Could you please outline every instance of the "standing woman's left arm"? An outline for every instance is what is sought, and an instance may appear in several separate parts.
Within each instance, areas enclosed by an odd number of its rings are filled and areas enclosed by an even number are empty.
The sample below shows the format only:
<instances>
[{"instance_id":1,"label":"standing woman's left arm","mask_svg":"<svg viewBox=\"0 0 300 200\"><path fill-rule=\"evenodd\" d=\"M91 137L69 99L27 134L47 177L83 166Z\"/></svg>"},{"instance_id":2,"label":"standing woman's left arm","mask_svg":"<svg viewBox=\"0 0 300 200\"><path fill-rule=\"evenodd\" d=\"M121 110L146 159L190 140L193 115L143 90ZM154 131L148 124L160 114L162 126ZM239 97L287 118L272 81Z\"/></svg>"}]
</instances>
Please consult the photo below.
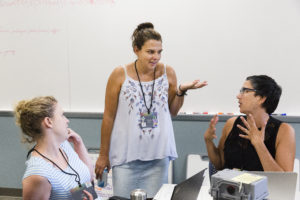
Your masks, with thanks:
<instances>
[{"instance_id":1,"label":"standing woman's left arm","mask_svg":"<svg viewBox=\"0 0 300 200\"><path fill-rule=\"evenodd\" d=\"M68 141L73 143L74 145L74 149L75 151L78 155L81 160L88 166L91 176L91 182L94 178L94 167L90 157L89 156L88 152L84 144L82 139L79 134L78 134L71 129L69 129L69 136Z\"/></svg>"},{"instance_id":2,"label":"standing woman's left arm","mask_svg":"<svg viewBox=\"0 0 300 200\"><path fill-rule=\"evenodd\" d=\"M169 109L172 116L176 116L183 104L184 100L184 95L182 96L175 95L177 94L177 78L174 69L167 65L166 70L169 83L168 99ZM181 92L180 94L182 94Z\"/></svg>"},{"instance_id":3,"label":"standing woman's left arm","mask_svg":"<svg viewBox=\"0 0 300 200\"><path fill-rule=\"evenodd\" d=\"M169 94L168 100L170 112L172 116L176 116L178 113L183 104L184 100L185 93L190 89L196 89L201 88L207 85L207 81L201 82L199 80L195 80L191 82L185 83L178 86L177 85L177 79L176 74L173 68L167 65L166 70L169 83L169 87L168 96Z\"/></svg>"}]
</instances>

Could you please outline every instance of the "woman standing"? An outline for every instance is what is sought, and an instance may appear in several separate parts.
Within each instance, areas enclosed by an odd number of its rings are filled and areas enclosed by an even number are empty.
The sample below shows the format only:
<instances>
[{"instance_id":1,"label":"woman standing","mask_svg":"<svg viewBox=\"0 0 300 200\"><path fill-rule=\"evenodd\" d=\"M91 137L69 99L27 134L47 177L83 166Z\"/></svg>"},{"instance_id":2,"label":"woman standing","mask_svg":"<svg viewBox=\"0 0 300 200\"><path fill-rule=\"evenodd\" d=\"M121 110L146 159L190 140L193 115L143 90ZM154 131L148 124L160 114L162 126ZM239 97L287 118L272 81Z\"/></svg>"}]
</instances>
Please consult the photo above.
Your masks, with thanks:
<instances>
[{"instance_id":1,"label":"woman standing","mask_svg":"<svg viewBox=\"0 0 300 200\"><path fill-rule=\"evenodd\" d=\"M177 86L177 81L175 72L172 67L159 62L161 57L162 49L162 42L161 35L155 30L152 23L142 23L135 30L132 36L132 44L133 50L137 57L135 61L127 65L115 68L109 78L106 89L105 107L101 131L101 144L99 157L97 161L95 170L97 177L100 177L104 169L112 167L113 173L113 187L114 195L128 198L132 190L138 188L145 189L149 197L153 197L159 189L163 183L167 183L167 178L169 161L177 158L171 115L176 116L184 101L184 96L189 89L195 89L203 87L208 83L197 80Z\"/></svg>"}]
</instances>

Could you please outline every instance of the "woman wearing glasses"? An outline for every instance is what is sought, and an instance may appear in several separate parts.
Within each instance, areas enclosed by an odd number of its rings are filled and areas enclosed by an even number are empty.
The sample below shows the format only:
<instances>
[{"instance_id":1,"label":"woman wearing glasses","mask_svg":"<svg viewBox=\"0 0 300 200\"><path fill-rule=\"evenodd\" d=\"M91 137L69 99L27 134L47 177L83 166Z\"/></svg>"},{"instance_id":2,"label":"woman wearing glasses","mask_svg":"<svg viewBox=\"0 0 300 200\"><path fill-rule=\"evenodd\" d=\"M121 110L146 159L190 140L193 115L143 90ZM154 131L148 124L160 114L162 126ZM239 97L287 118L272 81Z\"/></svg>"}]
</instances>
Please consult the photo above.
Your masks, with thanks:
<instances>
[{"instance_id":1,"label":"woman wearing glasses","mask_svg":"<svg viewBox=\"0 0 300 200\"><path fill-rule=\"evenodd\" d=\"M271 116L278 104L281 94L281 87L271 78L265 75L247 77L237 97L239 104L240 112L247 116L231 117L225 124L218 146L216 147L213 141L216 138L215 127L218 121L218 116L214 116L211 120L210 125L204 135L206 145L208 154L210 160L217 170L226 168L253 171L293 171L294 160L295 156L295 134L293 129L289 124L279 121Z\"/></svg>"}]
</instances>

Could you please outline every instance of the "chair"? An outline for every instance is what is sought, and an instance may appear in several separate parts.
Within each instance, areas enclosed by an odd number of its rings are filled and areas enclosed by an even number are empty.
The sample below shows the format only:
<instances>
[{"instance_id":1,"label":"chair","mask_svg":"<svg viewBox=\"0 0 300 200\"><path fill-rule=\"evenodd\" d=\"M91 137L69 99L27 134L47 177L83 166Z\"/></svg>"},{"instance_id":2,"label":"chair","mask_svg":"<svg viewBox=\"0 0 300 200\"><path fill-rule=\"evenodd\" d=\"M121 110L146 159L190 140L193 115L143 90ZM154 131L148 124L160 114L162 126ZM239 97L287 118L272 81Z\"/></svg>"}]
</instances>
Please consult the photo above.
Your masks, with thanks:
<instances>
[{"instance_id":1,"label":"chair","mask_svg":"<svg viewBox=\"0 0 300 200\"><path fill-rule=\"evenodd\" d=\"M297 188L296 186L297 190L299 190L300 191L299 185L300 179L299 174L300 176L299 172L300 174L300 164L298 163L300 163L298 158L295 158L294 163L294 170L292 170L298 174L297 179Z\"/></svg>"},{"instance_id":2,"label":"chair","mask_svg":"<svg viewBox=\"0 0 300 200\"><path fill-rule=\"evenodd\" d=\"M186 176L186 180L187 179L196 174L202 170L208 167L209 161L208 162L208 157L207 155L193 154L189 154L187 158ZM205 185L209 186L210 184L209 179L207 178L208 179L204 179L203 185ZM209 174L207 169L204 174L204 178L205 177L209 177Z\"/></svg>"},{"instance_id":3,"label":"chair","mask_svg":"<svg viewBox=\"0 0 300 200\"><path fill-rule=\"evenodd\" d=\"M216 173L218 172L215 167L212 163L213 162L209 161L209 177L211 180L211 176Z\"/></svg>"},{"instance_id":4,"label":"chair","mask_svg":"<svg viewBox=\"0 0 300 200\"><path fill-rule=\"evenodd\" d=\"M172 184L173 182L173 161L170 161L168 171L168 184Z\"/></svg>"}]
</instances>

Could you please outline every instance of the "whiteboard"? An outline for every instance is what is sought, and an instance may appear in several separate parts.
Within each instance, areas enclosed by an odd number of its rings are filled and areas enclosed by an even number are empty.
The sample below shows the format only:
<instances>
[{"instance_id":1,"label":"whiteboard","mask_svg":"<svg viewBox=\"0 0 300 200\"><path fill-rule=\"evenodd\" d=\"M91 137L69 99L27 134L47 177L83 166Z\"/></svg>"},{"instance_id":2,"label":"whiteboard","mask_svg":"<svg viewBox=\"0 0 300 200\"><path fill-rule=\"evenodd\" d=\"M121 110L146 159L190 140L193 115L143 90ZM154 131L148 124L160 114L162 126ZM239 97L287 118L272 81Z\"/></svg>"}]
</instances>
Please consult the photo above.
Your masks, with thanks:
<instances>
[{"instance_id":1,"label":"whiteboard","mask_svg":"<svg viewBox=\"0 0 300 200\"><path fill-rule=\"evenodd\" d=\"M282 97L276 112L291 115L300 115L300 86L299 82L300 50L300 0L176 0L13 0L0 0L0 89L1 93L0 110L11 110L13 105L20 99L29 98L40 95L54 95L60 102L66 111L93 112L103 112L106 82L110 74L115 67L134 61L135 56L132 50L130 37L135 28L139 23L149 21L153 23L157 31L161 33L163 40L163 49L162 62L170 65L175 69L179 83L185 82L196 79L207 80L209 85L197 91L189 91L181 111L190 112L239 112L236 96L246 77L255 74L266 74L274 78L283 88Z\"/></svg>"}]
</instances>

